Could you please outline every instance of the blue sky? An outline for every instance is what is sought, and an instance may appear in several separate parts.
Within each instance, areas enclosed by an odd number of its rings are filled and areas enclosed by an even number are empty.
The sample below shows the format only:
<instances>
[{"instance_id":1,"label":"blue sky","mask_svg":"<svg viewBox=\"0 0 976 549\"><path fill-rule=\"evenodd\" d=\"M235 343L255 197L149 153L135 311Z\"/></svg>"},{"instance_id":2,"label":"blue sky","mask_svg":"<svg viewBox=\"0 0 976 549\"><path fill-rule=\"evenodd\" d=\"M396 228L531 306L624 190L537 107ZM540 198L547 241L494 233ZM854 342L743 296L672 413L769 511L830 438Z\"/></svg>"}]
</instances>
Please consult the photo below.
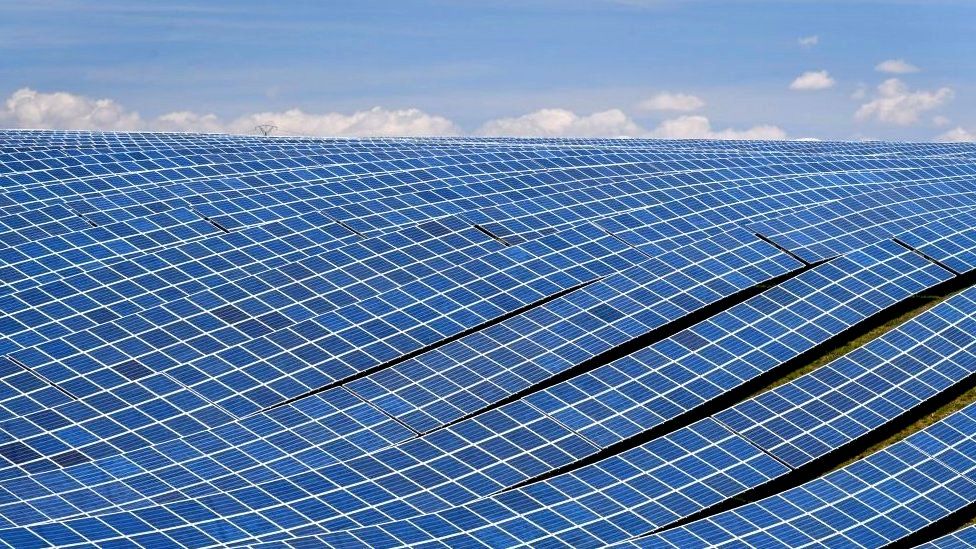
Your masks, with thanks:
<instances>
[{"instance_id":1,"label":"blue sky","mask_svg":"<svg viewBox=\"0 0 976 549\"><path fill-rule=\"evenodd\" d=\"M464 0L217 2L182 3L103 0L0 0L0 107L0 125L30 127L136 128L248 132L256 122L275 122L284 132L300 134L479 133L571 135L625 135L927 140L939 137L972 138L976 129L976 1L879 1Z\"/></svg>"}]
</instances>

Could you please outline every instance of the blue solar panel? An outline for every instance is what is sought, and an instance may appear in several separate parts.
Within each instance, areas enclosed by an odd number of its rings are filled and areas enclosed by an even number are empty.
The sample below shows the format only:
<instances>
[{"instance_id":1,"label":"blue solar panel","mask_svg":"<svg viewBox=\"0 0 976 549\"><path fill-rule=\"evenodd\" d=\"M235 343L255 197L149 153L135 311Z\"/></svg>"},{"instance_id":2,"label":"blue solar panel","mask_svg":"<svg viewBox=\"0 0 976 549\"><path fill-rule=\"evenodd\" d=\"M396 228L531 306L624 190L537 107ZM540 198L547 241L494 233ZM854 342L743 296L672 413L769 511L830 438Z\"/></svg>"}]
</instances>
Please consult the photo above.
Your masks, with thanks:
<instances>
[{"instance_id":1,"label":"blue solar panel","mask_svg":"<svg viewBox=\"0 0 976 549\"><path fill-rule=\"evenodd\" d=\"M517 242L582 219L606 216L597 223L652 255L664 253L674 248L731 228L739 220L748 218L757 221L778 217L787 212L804 209L801 204L835 203L842 210L840 199L878 190L891 190L894 186L880 177L870 180L842 170L828 176L813 173L801 178L774 172L764 175L743 171L718 169L709 173L709 177L726 177L736 185L707 183L688 178L680 179L672 175L650 176L652 181L671 187L676 181L693 184L694 193L677 186L666 191L655 189L647 193L656 203L644 208L633 209L633 205L624 203L618 212L608 215L605 209L594 210L586 205L547 204L544 212L527 214L524 208L493 209L489 212L466 213L464 217L482 225L503 238ZM911 167L898 172L897 180L928 179L932 176L922 168ZM818 161L817 169L849 170L852 166ZM628 195L628 202L640 198L643 204L644 191ZM844 182L844 186L822 188L827 179L833 184ZM894 175L889 171L884 171L885 176ZM794 169L803 170L800 163Z\"/></svg>"},{"instance_id":2,"label":"blue solar panel","mask_svg":"<svg viewBox=\"0 0 976 549\"><path fill-rule=\"evenodd\" d=\"M669 485L663 477L657 480L665 481L664 485L656 485L665 492L654 492L645 484L640 485L643 495L668 498L667 512L662 512L661 507L649 504L640 498L633 497L620 501L621 508L615 513L596 514L588 528L595 528L594 524L616 524L620 514L638 515L645 520L633 520L629 523L634 530L624 533L611 529L616 539L651 531L688 516L706 506L726 501L738 492L726 485L726 491L718 490L714 479L702 474L692 480L686 477L686 482L676 485ZM571 529L551 520L545 523L533 525L521 523L506 530L524 535L535 532L539 539L564 538ZM946 307L961 307L969 311L966 317L971 321L976 311L976 307L970 306L969 296L964 293L956 296L944 304L923 313L915 319L922 325L931 326L932 320L944 317ZM348 530L353 537L345 535L330 535L323 538L339 546L353 546L356 538L370 546L379 543L377 529ZM407 537L388 542L394 546L400 543L415 542L433 536L431 532L418 532L417 527L422 529L423 519L418 519L410 522L411 526L388 524L379 528L391 533L394 529L408 533ZM813 433L829 428L837 421L837 412L810 416L806 426ZM805 413L809 407L807 402L800 400L792 404L780 398L783 403L776 412L783 417ZM694 451L685 448L668 453L669 463L694 463ZM788 387L810 387L810 381L820 380L821 372L817 370L794 381ZM746 487L752 487L790 472L788 467L781 467L777 470L769 469L766 477L754 479L755 483ZM777 389L749 400L746 408L760 406L764 402L769 402L769 396L777 397L783 390ZM577 499L596 498L606 487L589 483L588 492L573 494ZM716 427L709 433L727 433L721 436L734 435L742 443L747 442L718 422L700 424ZM681 486L680 494L698 494L697 504L690 504L676 495L673 490ZM844 438L845 443L868 433L867 429L861 429ZM744 467L745 461L741 456L737 456L738 462L733 459L726 462L727 466ZM608 469L614 472L613 461L603 461L593 467ZM680 429L673 434L676 439L687 440L688 435L685 429ZM609 539L590 540L582 545L598 545L606 543ZM880 418L872 427L879 427L894 417ZM557 477L551 482L557 486L566 481L564 477ZM663 443L660 439L655 443L640 446L660 448ZM762 447L754 438L751 445L743 445L750 448ZM864 404L865 408L873 410L878 408L869 401ZM715 419L728 418L727 412L720 412ZM805 465L805 461L788 463L795 467ZM879 373L884 374L884 365L874 366ZM921 398L931 398L935 392L928 392ZM452 542L467 539L463 536L457 536ZM913 331L911 325L902 329ZM582 543L581 538L576 538L575 543ZM967 293L973 293L976 289L969 289ZM553 509L560 508L553 502ZM334 529L325 524L325 529ZM636 488L636 483L628 486ZM776 461L777 466L782 462Z\"/></svg>"},{"instance_id":3,"label":"blue solar panel","mask_svg":"<svg viewBox=\"0 0 976 549\"><path fill-rule=\"evenodd\" d=\"M645 532L783 474L788 469L714 421L704 420L673 434L568 474L434 514L362 529L326 521L317 526L296 529L301 532L331 530L337 532L321 536L318 542L339 547L392 547L438 539L449 545L472 543L509 546L555 537L572 546L593 546L619 540ZM704 485L696 483L698 477L705 479Z\"/></svg>"},{"instance_id":4,"label":"blue solar panel","mask_svg":"<svg viewBox=\"0 0 976 549\"><path fill-rule=\"evenodd\" d=\"M273 268L286 273L298 273L305 269L316 269L298 280L306 280L314 271L322 274L360 263L359 276L379 276L375 269L392 270L394 264L401 268L437 256L448 262L461 262L501 248L500 244L453 217L422 224L406 230L363 241L337 225L337 233L318 228L329 221L320 215L301 220L302 233L282 233L286 227L270 224L262 235L238 233L170 248L163 252L105 266L0 298L0 307L13 318L3 325L3 333L22 346L30 346L104 323L185 297L223 291L236 285L247 286L254 276ZM289 244L315 245L294 262L285 262L284 256L300 248ZM22 334L29 326L34 333ZM49 303L56 298L62 303ZM301 239L286 238L300 235Z\"/></svg>"},{"instance_id":5,"label":"blue solar panel","mask_svg":"<svg viewBox=\"0 0 976 549\"><path fill-rule=\"evenodd\" d=\"M818 206L796 213L792 213L752 225L751 228L809 262L816 262L884 239L947 215L976 208L976 196L967 182L941 182L937 183L921 183L901 189L892 189L843 199L834 204Z\"/></svg>"},{"instance_id":6,"label":"blue solar panel","mask_svg":"<svg viewBox=\"0 0 976 549\"><path fill-rule=\"evenodd\" d=\"M900 234L896 238L931 258L960 274L972 272L976 267L976 214L966 212L945 216L934 222Z\"/></svg>"},{"instance_id":7,"label":"blue solar panel","mask_svg":"<svg viewBox=\"0 0 976 549\"><path fill-rule=\"evenodd\" d=\"M102 226L89 227L66 235L46 234L35 234L28 242L7 248L3 252L4 267L0 271L0 281L12 285L30 278L41 280L50 280L55 273L69 269L76 271L79 267L91 262L104 261L134 253L149 251L197 237L216 233L218 229L198 215L186 209L179 209L168 212L155 213L132 221L121 221Z\"/></svg>"},{"instance_id":8,"label":"blue solar panel","mask_svg":"<svg viewBox=\"0 0 976 549\"><path fill-rule=\"evenodd\" d=\"M207 329L213 334L218 326L231 325L238 327L251 322L256 306L260 322L269 317L267 301L257 301L254 295L237 294L244 303L221 305L207 313L199 312L199 306L213 307L225 300L208 303L198 298L179 312L172 303L138 315L137 322L115 321L88 330L94 337L77 334L63 338L69 347L52 342L11 354L36 371L49 374L51 379L78 396L94 395L106 389L125 391L135 382L145 383L140 376L149 376L153 370L131 366L131 361L118 361L125 354L134 356L128 348L152 350L152 354L137 360L142 364L154 364L153 357L159 357L176 367L166 371L166 378L182 383L204 397L242 415L328 383L330 379L321 372L330 372L334 379L381 362L385 355L366 355L368 338L397 342L396 337L401 337L396 352L405 353L495 316L560 289L632 264L630 260L642 260L643 256L611 238L584 228L561 233L520 247L507 249L461 268L428 251L420 255L423 269L400 274L397 280L409 283L395 293L406 314L392 309L387 301L373 300L377 306L350 304L332 313L320 306L316 309L322 313L295 324L284 316L273 317L278 336L288 326L294 325L294 335L289 339L261 338L261 332L245 346L228 347L200 358L185 355L196 341L209 341L209 336L199 335L199 329ZM288 278L278 280L303 280L307 288L300 297L314 306L323 297L313 291L343 276L352 283L369 282L364 273L373 273L360 244L355 244L351 254L340 249L324 258L338 264L307 262L298 269L281 269ZM377 319L387 319L408 336L417 334L417 340L396 333L371 335L363 331L364 316L372 312ZM435 288L447 290L455 281L467 283L476 293L467 292L476 301L466 308L446 298L452 293L436 293ZM259 296L278 297L277 305L292 295L276 292L271 286L274 278L254 279ZM72 348L86 349L82 345L97 345L90 355L95 361L79 362L85 355L69 355L55 361L46 357L65 348L70 354ZM245 373L256 372L255 377L268 385L260 384L233 369L219 377L221 367L246 367ZM358 256L364 262L351 264L361 269L344 276L340 267ZM235 296L218 290L201 292L201 297ZM282 355L281 349L294 349L299 360L285 361L290 355ZM361 298L366 291L377 292L368 286L360 286L352 292ZM393 268L396 264L388 258L373 267ZM402 267L409 264L406 256L390 258ZM446 242L470 244L460 234ZM102 345L110 337L120 342L114 348ZM191 339L179 338L174 330L189 331ZM417 318L425 315L431 324L417 326ZM500 270L498 279L486 275L492 267ZM359 344L355 346L335 338L337 334ZM221 287L231 291L243 283L239 282ZM434 278L438 265L442 276L440 285ZM228 386L214 384L221 379L232 379ZM230 394L230 404L221 401L221 394ZM392 281L377 275L380 283L392 285ZM411 299L418 301L417 313L409 305ZM257 362L256 356L269 359L271 369L266 362ZM160 412L153 416L158 421L166 419ZM326 270L333 275L309 275ZM315 362L313 351L324 355ZM411 250L409 245L393 251ZM439 314L444 314L443 322L437 323ZM425 306L424 302L432 304L440 310ZM323 346L321 352L310 341ZM260 347L268 340L272 347ZM466 257L455 250L458 259ZM175 365L181 359L189 364ZM353 325L346 318L359 320ZM248 401L249 394L259 395ZM391 249L388 243L380 250ZM391 291L383 294L390 300ZM243 329L244 335L255 335ZM338 292L324 295L327 299ZM91 368L100 362L101 368ZM188 319L195 328L188 327Z\"/></svg>"},{"instance_id":9,"label":"blue solar panel","mask_svg":"<svg viewBox=\"0 0 976 549\"><path fill-rule=\"evenodd\" d=\"M343 525L366 524L416 515L425 510L429 512L446 506L448 501L458 504L502 488L567 463L571 456L578 458L592 453L596 450L578 438L574 439L556 423L547 419L542 424L550 427L535 431L536 449L533 454L540 457L522 463L525 468L521 473L511 467L499 469L489 461L480 460L490 469L473 477L465 472L472 470L455 459L446 461L436 456L445 455L448 450L458 452L456 445L436 444L438 439L457 440L456 433L472 433L470 425L483 425L478 432L504 431L497 422L491 420L494 411L487 415L477 416L468 422L459 424L449 430L436 432L431 440L437 447L418 443L426 458L432 463L445 462L448 469L439 473L428 473L428 491L421 490L422 483L417 482L418 476L403 477L394 471L395 463L405 468L408 463L403 461L403 452L416 453L410 450L410 441L400 448L381 452L359 466L365 468L357 474L351 477L336 472L336 466L328 466L320 458L321 471L330 478L344 486L345 499L339 500L334 487L331 491L326 487L323 493L309 493L330 502L342 501L341 512L347 518L324 520L334 515L319 513L318 518L326 529L342 529ZM112 502L115 507L124 504L130 510L139 502L132 497L135 480L122 478L118 488L108 492L117 496ZM520 421L527 423L534 417L538 418L538 413L526 415L531 409L517 403L498 410L508 417L518 417ZM192 483L182 487L182 492L174 492L166 496L170 502L184 499L194 492L200 497L200 482L195 487ZM890 260L895 255L883 256L889 262L865 261L873 256L878 256L881 249L859 256L860 260L873 266L884 265L891 267ZM446 480L431 486L430 474L446 475L449 471L462 478ZM14 490L17 494L30 499L38 506L42 494L21 494ZM363 491L373 483L363 479L370 478L370 472L372 477L380 479L368 493ZM90 513L99 508L102 513L107 509L103 506L89 503L87 509ZM402 501L398 504L388 501L395 492ZM291 502L289 498L281 499L281 503L296 504L294 495ZM371 494L367 500L373 505L367 505L362 498L366 493ZM684 515L672 514L668 520L674 520ZM188 464L191 472L201 466ZM428 468L418 464L417 468L424 471ZM302 454L306 459L310 456L307 451ZM357 463L354 459L350 464L355 468ZM231 490L227 494L234 495L237 491ZM472 441L470 434L463 438ZM143 499L140 508L148 503ZM326 439L319 444L331 443ZM70 491L60 497L70 496ZM683 511L691 512L695 507ZM227 477L221 482L229 482ZM201 456L195 460L206 459ZM300 476L305 473L295 472ZM383 471L389 472L385 477Z\"/></svg>"},{"instance_id":10,"label":"blue solar panel","mask_svg":"<svg viewBox=\"0 0 976 549\"><path fill-rule=\"evenodd\" d=\"M299 512L316 507L315 519L326 528L339 529L352 525L382 522L450 508L591 455L596 449L545 415L524 404L515 403L422 439L403 436L403 428L377 419L384 417L350 400L346 392L338 388L288 414L275 413L276 424L261 427L254 421L243 421L239 426L215 431L222 438L239 431L240 447L230 447L214 437L197 439L188 446L161 445L152 452L131 452L126 458L141 467L118 468L118 460L99 460L96 469L87 466L87 473L103 471L97 499L90 496L89 489L66 481L83 473L82 468L65 469L66 475L39 475L34 483L6 482L7 491L25 503L0 505L0 515L39 516L66 519L83 511L93 516L143 509L166 509L180 516L192 501L204 504L220 494L250 502L265 512ZM303 490L282 490L289 482L304 485ZM254 499L262 490L275 496L261 500ZM147 471L165 482L147 482ZM273 432L280 424L290 428L290 433ZM267 458L262 465L252 459L261 453ZM304 518L295 524L309 525L311 521Z\"/></svg>"},{"instance_id":11,"label":"blue solar panel","mask_svg":"<svg viewBox=\"0 0 976 549\"><path fill-rule=\"evenodd\" d=\"M967 549L976 546L976 526L968 526L927 543L916 546L917 549Z\"/></svg>"},{"instance_id":12,"label":"blue solar panel","mask_svg":"<svg viewBox=\"0 0 976 549\"><path fill-rule=\"evenodd\" d=\"M579 364L592 357L730 295L797 269L801 264L762 241L741 230L682 249L644 265L636 265L533 310L439 349L349 384L350 389L420 433L425 432L470 414Z\"/></svg>"}]
</instances>

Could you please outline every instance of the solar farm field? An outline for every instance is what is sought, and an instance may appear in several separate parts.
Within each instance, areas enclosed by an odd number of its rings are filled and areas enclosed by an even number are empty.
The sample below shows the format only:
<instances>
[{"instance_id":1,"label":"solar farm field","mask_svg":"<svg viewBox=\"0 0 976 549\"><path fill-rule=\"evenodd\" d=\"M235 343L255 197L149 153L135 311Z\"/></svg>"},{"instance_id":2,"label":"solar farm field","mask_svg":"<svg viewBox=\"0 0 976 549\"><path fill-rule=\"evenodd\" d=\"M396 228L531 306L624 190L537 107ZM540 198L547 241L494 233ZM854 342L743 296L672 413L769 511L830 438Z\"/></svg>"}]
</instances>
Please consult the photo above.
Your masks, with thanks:
<instances>
[{"instance_id":1,"label":"solar farm field","mask_svg":"<svg viewBox=\"0 0 976 549\"><path fill-rule=\"evenodd\" d=\"M976 336L976 145L936 143L460 138L323 139L192 134L0 130L0 543L12 547L506 548L511 547L970 547L976 543Z\"/></svg>"}]
</instances>

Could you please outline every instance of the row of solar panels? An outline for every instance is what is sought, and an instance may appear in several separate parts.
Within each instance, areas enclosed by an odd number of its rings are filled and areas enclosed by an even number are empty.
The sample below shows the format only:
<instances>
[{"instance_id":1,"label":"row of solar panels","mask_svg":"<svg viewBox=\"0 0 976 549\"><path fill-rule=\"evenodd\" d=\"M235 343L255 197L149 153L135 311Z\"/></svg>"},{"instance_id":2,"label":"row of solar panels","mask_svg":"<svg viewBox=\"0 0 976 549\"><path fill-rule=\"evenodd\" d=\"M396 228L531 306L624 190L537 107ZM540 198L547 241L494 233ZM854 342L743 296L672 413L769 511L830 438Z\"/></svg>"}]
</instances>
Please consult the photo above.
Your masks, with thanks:
<instances>
[{"instance_id":1,"label":"row of solar panels","mask_svg":"<svg viewBox=\"0 0 976 549\"><path fill-rule=\"evenodd\" d=\"M68 245L63 244L60 246L58 246L63 248L67 246L67 250L64 254L72 254L72 259L77 260L77 248L72 248ZM43 269L43 266L38 266L36 260L28 260L32 262L30 263L31 270ZM227 237L214 242L216 244L223 242L223 247L226 248L228 243L222 241L232 237ZM24 274L14 271L12 275L16 278L23 278ZM77 271L77 267L73 264L69 269L68 273L73 273ZM94 246L98 246L98 251L105 251L105 246L98 244L93 244ZM54 260L59 261L63 265L65 261L65 258L54 258ZM628 215L628 221L633 222L633 217ZM668 227L665 225L665 229L666 228L670 228L673 233L675 229L674 227ZM675 216L675 212L670 212L670 216L673 217ZM664 214L660 217L664 217L668 215L668 213L661 212ZM653 230L653 227L640 227L641 229L648 228ZM960 205L956 202L956 207L966 207ZM658 223L658 225L662 225L667 223L667 220L663 223ZM105 265L98 264L94 266L102 267ZM642 222L646 223L649 221L645 218ZM631 240L639 240L641 239L635 238L631 238ZM21 257L25 254L19 254L18 258ZM12 251L8 253L18 253L12 250ZM231 250L232 253L237 250ZM233 235L234 237L239 236L237 235ZM767 201L770 202L776 202L774 201ZM127 250L129 248L124 248ZM935 206L932 206L933 209ZM318 217L321 219L321 216Z\"/></svg>"},{"instance_id":2,"label":"row of solar panels","mask_svg":"<svg viewBox=\"0 0 976 549\"><path fill-rule=\"evenodd\" d=\"M557 150L547 154L519 154L508 162L487 162L493 157L486 155L465 155L457 157L439 157L430 153L431 147L426 147L422 158L407 159L397 164L390 161L368 162L368 168L361 165L369 160L360 158L343 160L318 156L297 156L303 159L299 165L292 168L278 165L269 173L295 174L297 170L308 176L310 169L323 170L311 174L318 178L348 177L354 175L349 168L355 168L359 174L386 170L392 175L362 178L369 184L364 189L373 190L395 183L401 184L416 181L418 174L423 181L431 176L426 169L439 169L441 177L510 172L523 164L518 161L524 159L535 172L555 168L566 168L563 163L581 152ZM645 173L650 174L693 169L711 168L723 180L733 179L730 169L721 170L722 164L708 158L695 162L682 162L683 155L672 155L656 158L630 154L606 156L599 155L590 150L585 157L576 159L580 167L592 166L637 165L646 166ZM797 163L796 158L736 158L729 166L742 166L750 176L775 175L790 175L798 172L788 165ZM930 167L959 164L959 160L950 159L925 161L915 160L860 158L854 163L832 159L828 161L843 167L839 171L858 170L860 164L874 165L881 169L891 169L901 166ZM60 174L58 185L39 186L39 192L47 193L46 197L12 196L21 204L34 200L54 197L51 193L59 190L69 196L87 192L84 188L61 188L73 179L83 181L87 177L83 175ZM212 181L215 176L224 175L227 180L233 175L243 176L249 173L268 172L268 167L258 168L243 166L241 170L232 170L226 174L207 174L173 173L173 178L178 181ZM103 193L131 185L118 177L106 179L94 177ZM144 185L168 181L159 178L160 168L148 169L130 165L127 172L120 166L120 173L151 174L156 181L143 181ZM228 171L226 160L195 158L196 166L214 166L209 170ZM93 159L93 166L106 166L105 158ZM822 172L838 171L822 165L817 171ZM443 168L453 166L455 173L446 172ZM247 180L252 186L260 181L251 178ZM776 170L777 163L784 163L783 169ZM95 189L88 188L87 194L98 193ZM540 164L536 159L542 159L550 164ZM406 175L412 176L404 181L398 181ZM338 173L330 173L329 169L339 169ZM822 159L811 158L814 163ZM277 183L286 184L279 179Z\"/></svg>"},{"instance_id":3,"label":"row of solar panels","mask_svg":"<svg viewBox=\"0 0 976 549\"><path fill-rule=\"evenodd\" d=\"M767 153L779 151L801 154L904 155L915 157L931 155L962 155L972 152L972 147L962 143L941 143L844 142L750 141L745 140L723 141L696 139L664 140L660 139L542 138L472 138L466 137L325 139L281 136L271 140L245 135L139 132L104 132L33 130L0 130L0 141L7 151L42 149L70 150L71 146L90 147L105 150L113 147L134 148L143 151L172 146L196 149L206 152L233 146L247 146L274 151L299 147L320 147L324 144L333 150L366 151L373 149L395 149L416 146L432 149L440 147L472 147L480 149L489 146L536 149L542 147L612 147L617 149L710 151L754 152Z\"/></svg>"},{"instance_id":4,"label":"row of solar panels","mask_svg":"<svg viewBox=\"0 0 976 549\"><path fill-rule=\"evenodd\" d=\"M28 311L31 313L34 313L34 311L32 310ZM36 321L33 321L35 322L31 322L34 324L36 324ZM25 360L27 360L26 357Z\"/></svg>"},{"instance_id":5,"label":"row of solar panels","mask_svg":"<svg viewBox=\"0 0 976 549\"><path fill-rule=\"evenodd\" d=\"M869 432L971 374L958 365L972 366L972 337L935 336L933 331L923 332L931 337L919 341L917 333L925 329L945 331L946 324L959 325L962 333L973 333L973 291L967 291L859 351L778 390L718 414L715 422L696 425L700 429L718 430L715 441L726 441L734 431L774 456L762 471L780 472L764 477L748 467L749 459L721 462L753 481L732 483L742 490L785 473L784 462L794 469ZM600 518L597 524L584 525L570 513L574 506L563 500L533 507L521 497L501 495L496 499L529 505L542 522L532 521L523 509L515 508L510 523L497 521L501 511L484 503L480 508L493 511L492 520L472 535L489 544L509 545L516 541L499 532L512 535L545 532L554 511L563 516L562 527L575 523L576 528L547 532L574 546L604 543L649 531L722 500L720 487L730 490L729 477L719 475L703 484L691 481L725 469L711 462L712 470L704 466L691 450L685 459L669 445L656 456L661 470L649 479L637 471L646 471L647 456L617 456L634 465L625 467L616 462L604 463L603 476L608 485L597 493L618 495L621 499L601 500L591 493L569 493L571 499L591 498L595 507L587 508L587 515ZM470 523L455 523L453 528L428 517L411 521L412 526L393 523L377 529L357 530L324 538L341 546L354 540L371 546L428 540L432 532L418 533L419 524L437 524L436 532L450 534L471 529ZM919 348L950 355L948 360L932 361L929 370L917 372L907 360L916 356ZM599 472L576 473L581 486L598 486ZM524 489L536 501L545 490L538 484L531 484ZM685 429L658 440L688 440ZM754 456L763 455L737 437L740 450L751 448ZM465 516L453 510L443 512L439 518ZM565 493L570 481L562 478L556 488ZM391 538L394 532L411 532L414 537ZM687 463L688 469L678 474L674 469L677 463ZM831 264L825 265L788 282L798 281ZM464 536L447 536L451 543L459 543ZM640 486L645 497L643 501L633 492ZM906 279L917 279L920 275L909 270ZM664 489L664 493L648 490L652 485ZM599 528L607 537L591 536ZM621 477L619 467L629 472L629 476ZM939 279L922 277L930 285ZM955 348L964 356L954 356L950 348ZM908 285L917 291L927 285ZM620 527L629 518L629 529ZM881 255L875 249L865 255ZM654 401L642 395L641 402ZM519 542L538 541L530 537ZM706 454L716 459L719 454Z\"/></svg>"},{"instance_id":6,"label":"row of solar panels","mask_svg":"<svg viewBox=\"0 0 976 549\"><path fill-rule=\"evenodd\" d=\"M82 212L98 209L99 217L114 211L84 203L56 204L30 212L46 215L51 222L39 223L25 219L23 213L11 214L3 239L9 246L3 258L10 266L2 271L3 280L17 287L32 285L26 278L52 276L63 269L73 273L78 266L94 262L113 262L128 254L151 251L174 242L174 238L195 239L192 230L204 237L225 229L235 229L277 221L288 228L288 222L319 211L362 234L445 215L461 215L504 238L519 238L519 233L534 232L574 222L632 211L659 212L657 221L693 213L701 221L727 221L717 203L729 208L746 201L765 203L755 198L770 194L793 198L799 189L795 181L756 193L753 181L735 197L727 185L674 183L647 192L626 181L644 177L639 174L616 175L617 182L599 183L605 180L582 173L571 176L586 178L586 189L579 188L579 181L543 185L529 177L513 177L507 191L491 194L479 183L455 184L447 188L455 198L446 200L431 191L417 191L380 200L364 200L363 193L353 192L335 196L334 185L319 184L302 188L300 193L282 190L264 196L263 205L250 197L225 198L241 189L210 192L219 202L187 201L178 197L167 202L141 203L124 210L117 221L102 226L103 219ZM828 187L832 193L851 184L871 185L880 190L890 190L898 181L926 179L922 173L885 172L895 183L858 183L854 177L844 177L845 182L815 181L807 184L808 188ZM946 181L935 189L923 189L923 193L938 197L969 196L967 187L952 184L952 180L972 176L962 171L948 175L935 173L933 182ZM681 210L679 201L691 198L688 193L704 195ZM814 195L812 204L839 197ZM473 197L479 202L494 201L471 208ZM340 199L356 207L334 205ZM163 211L153 212L152 204L160 204ZM217 223L216 227L205 224L204 219Z\"/></svg>"},{"instance_id":7,"label":"row of solar panels","mask_svg":"<svg viewBox=\"0 0 976 549\"><path fill-rule=\"evenodd\" d=\"M439 188L453 192L467 185L461 202L418 193L417 214L357 226L378 236L364 239L347 228L357 216L405 208L368 201L369 192L402 184L373 178L350 187L360 202L345 219L313 196L295 193L307 183L277 179L261 183L289 189L288 210L242 196L226 200L249 218L237 225L187 209L206 232L117 250L103 242L127 242L151 233L144 196L109 189L126 217L127 236L90 243L97 254L78 255L79 240L42 248L9 241L4 259L22 256L30 275L5 286L0 327L7 336L0 430L4 435L7 541L73 544L81 530L88 540L130 539L145 543L206 544L281 535L293 538L352 529L353 535L324 541L381 544L433 535L412 521L434 521L447 512L463 514L495 492L519 494L541 483L512 487L616 451L614 445L679 418L868 317L952 275L885 238L894 235L962 274L972 253L970 208L969 165L954 158L938 168L899 166L864 179L838 175L805 182L795 170L653 180L644 172L615 173L616 182L593 185L604 173L577 169L557 187L526 175L513 178L517 208L466 209L493 187L472 182L470 172ZM897 407L856 413L855 425L823 427L795 419L769 428L765 415L743 416L757 425L729 431L732 417L695 427L731 444L776 438L779 466L817 457L851 440L966 377L949 363L918 387L893 376ZM623 344L668 335L669 323L804 266L738 226L752 229L810 263L851 252L635 353L601 366ZM581 534L542 528L544 535L588 542L647 525L606 511ZM83 215L77 205L49 211L75 223L58 234L89 237L107 221L92 204ZM9 235L34 236L36 208L19 212ZM589 479L570 499L604 498ZM700 175L716 167L700 161L676 166ZM852 165L821 162L807 170L848 171ZM888 395L871 377L856 390ZM486 526L484 536L504 546L512 541ZM511 521L509 528L526 535L534 521ZM237 194L249 184L212 192L214 197ZM432 198L460 209L428 209ZM707 507L713 495L681 508ZM933 339L933 356L942 356L944 343ZM539 163L526 173L553 173ZM481 170L484 181L498 181L497 174ZM148 188L174 187L163 178ZM581 185L599 193L579 195Z\"/></svg>"},{"instance_id":8,"label":"row of solar panels","mask_svg":"<svg viewBox=\"0 0 976 549\"><path fill-rule=\"evenodd\" d=\"M362 209L361 207L358 213L362 213L365 212L371 215L375 215L375 211L377 206L375 203L371 203L368 208ZM76 215L72 216L68 210L68 208L62 208L61 213L63 215L67 215L66 218L71 219L76 222L80 222L80 218ZM183 211L189 208L200 208L199 205L184 203L178 206L181 208L179 211ZM82 211L88 211L92 209L92 206L88 205L84 205L77 208L74 212L80 215ZM351 215L347 214L340 214L339 217L345 217L347 221L353 221L357 220L357 216L355 214ZM222 219L221 221L225 224L232 226L238 226L233 223L233 220ZM388 211L392 208L398 206L402 207L403 206L402 202L393 206L387 205L384 209ZM215 212L214 211L210 211L208 216L212 218L220 213L219 211ZM371 225L364 226L359 227L364 231L370 230ZM290 203L302 203L302 200L297 200L293 198ZM478 197L483 198L484 194L482 189ZM370 187L375 187L375 181L371 181ZM131 231L135 230L130 227L126 226L126 230ZM171 204L167 205L167 209L173 207L176 205ZM575 178L577 181L577 183L580 178L578 173ZM490 213L497 217L497 212L493 211ZM25 202L24 200L18 200L19 204ZM511 169L511 166L506 166L505 169ZM224 195L218 192L217 195L222 196ZM167 189L171 190L171 186L168 186ZM249 210L248 215L253 215ZM136 233L142 235L136 229ZM237 207L237 210L240 210L240 207ZM821 170L824 167L820 166ZM910 179L913 176L909 176ZM139 207L145 207L140 205ZM208 212L202 212L205 214ZM267 219L263 220L267 222ZM445 213L441 211L440 213ZM304 198L307 200L307 197ZM523 181L523 185L525 184Z\"/></svg>"}]
</instances>

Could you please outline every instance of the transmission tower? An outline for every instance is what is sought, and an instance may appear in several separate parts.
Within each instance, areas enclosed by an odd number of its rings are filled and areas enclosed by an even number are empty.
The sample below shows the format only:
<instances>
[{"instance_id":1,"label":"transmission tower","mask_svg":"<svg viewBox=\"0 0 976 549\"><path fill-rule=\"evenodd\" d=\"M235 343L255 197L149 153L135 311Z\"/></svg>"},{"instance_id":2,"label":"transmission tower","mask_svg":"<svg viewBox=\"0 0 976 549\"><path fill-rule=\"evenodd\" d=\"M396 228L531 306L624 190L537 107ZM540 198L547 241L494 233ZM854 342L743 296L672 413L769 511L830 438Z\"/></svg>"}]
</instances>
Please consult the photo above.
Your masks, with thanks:
<instances>
[{"instance_id":1,"label":"transmission tower","mask_svg":"<svg viewBox=\"0 0 976 549\"><path fill-rule=\"evenodd\" d=\"M277 126L271 123L266 123L255 126L255 130L260 132L264 136L269 136L273 131L277 129Z\"/></svg>"}]
</instances>

